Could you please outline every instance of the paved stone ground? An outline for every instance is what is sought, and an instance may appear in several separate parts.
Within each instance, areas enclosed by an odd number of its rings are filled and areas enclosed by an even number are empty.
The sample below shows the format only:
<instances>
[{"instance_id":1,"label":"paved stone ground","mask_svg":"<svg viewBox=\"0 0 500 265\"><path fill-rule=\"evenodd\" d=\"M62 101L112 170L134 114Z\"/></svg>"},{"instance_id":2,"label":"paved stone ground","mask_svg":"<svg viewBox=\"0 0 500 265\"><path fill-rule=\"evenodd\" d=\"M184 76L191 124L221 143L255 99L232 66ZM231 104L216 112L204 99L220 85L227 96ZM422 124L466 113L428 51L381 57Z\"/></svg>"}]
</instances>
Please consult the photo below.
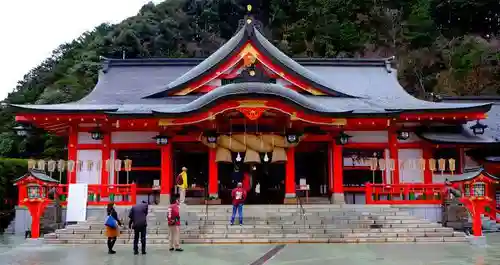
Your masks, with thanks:
<instances>
[{"instance_id":1,"label":"paved stone ground","mask_svg":"<svg viewBox=\"0 0 500 265\"><path fill-rule=\"evenodd\" d=\"M149 248L146 256L133 256L130 246L119 246L117 255L108 255L104 246L73 246L41 245L40 242L26 241L21 238L0 236L0 265L86 265L93 264L116 265L144 265L148 264L189 265L197 264L203 265L292 265L333 264L379 265L500 265L500 233L487 235L488 247L477 247L462 243L454 244L327 244L297 244L287 245L282 248L274 245L186 245L184 253L170 253L162 246L153 246ZM268 260L271 255L265 255L270 251L277 254Z\"/></svg>"}]
</instances>

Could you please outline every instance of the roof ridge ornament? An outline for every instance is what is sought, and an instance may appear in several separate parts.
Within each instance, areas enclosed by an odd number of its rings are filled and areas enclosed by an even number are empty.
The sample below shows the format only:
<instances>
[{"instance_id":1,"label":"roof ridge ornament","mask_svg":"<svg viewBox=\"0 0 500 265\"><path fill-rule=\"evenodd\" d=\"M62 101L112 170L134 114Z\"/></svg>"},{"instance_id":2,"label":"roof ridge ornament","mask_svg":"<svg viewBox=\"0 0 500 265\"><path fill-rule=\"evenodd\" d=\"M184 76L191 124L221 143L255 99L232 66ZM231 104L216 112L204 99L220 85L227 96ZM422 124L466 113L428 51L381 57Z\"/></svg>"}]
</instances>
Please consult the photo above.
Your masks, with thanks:
<instances>
[{"instance_id":1,"label":"roof ridge ornament","mask_svg":"<svg viewBox=\"0 0 500 265\"><path fill-rule=\"evenodd\" d=\"M263 24L259 21L254 18L251 14L253 9L253 5L249 4L245 7L247 8L247 13L243 19L239 21L239 28L244 27L246 28L246 33L247 31L248 36L252 36L254 33L254 28L258 30L260 30L263 28Z\"/></svg>"}]
</instances>

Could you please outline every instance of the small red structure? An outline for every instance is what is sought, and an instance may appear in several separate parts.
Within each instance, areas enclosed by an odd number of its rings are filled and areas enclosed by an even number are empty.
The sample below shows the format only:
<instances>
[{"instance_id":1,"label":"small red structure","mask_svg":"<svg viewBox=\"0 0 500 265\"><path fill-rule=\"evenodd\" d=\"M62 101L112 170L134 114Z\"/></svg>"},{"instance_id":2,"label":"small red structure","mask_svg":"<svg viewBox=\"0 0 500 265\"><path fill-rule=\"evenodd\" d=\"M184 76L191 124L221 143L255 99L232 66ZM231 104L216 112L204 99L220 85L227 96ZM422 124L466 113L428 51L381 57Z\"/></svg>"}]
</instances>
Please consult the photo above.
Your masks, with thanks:
<instances>
[{"instance_id":1,"label":"small red structure","mask_svg":"<svg viewBox=\"0 0 500 265\"><path fill-rule=\"evenodd\" d=\"M469 211L473 220L472 222L473 236L482 236L482 224L481 215L485 214L489 216L491 219L496 220L496 200L495 196L496 186L499 182L497 177L491 175L485 171L481 171L477 174L467 179L451 182L461 184L462 198L459 199Z\"/></svg>"},{"instance_id":2,"label":"small red structure","mask_svg":"<svg viewBox=\"0 0 500 265\"><path fill-rule=\"evenodd\" d=\"M50 189L56 185L58 181L48 176L42 171L31 169L25 175L15 180L15 186L18 186L19 192L19 206L23 206L27 207L32 217L31 232L31 238L38 238L40 235L40 218L46 207L51 201L47 196Z\"/></svg>"}]
</instances>

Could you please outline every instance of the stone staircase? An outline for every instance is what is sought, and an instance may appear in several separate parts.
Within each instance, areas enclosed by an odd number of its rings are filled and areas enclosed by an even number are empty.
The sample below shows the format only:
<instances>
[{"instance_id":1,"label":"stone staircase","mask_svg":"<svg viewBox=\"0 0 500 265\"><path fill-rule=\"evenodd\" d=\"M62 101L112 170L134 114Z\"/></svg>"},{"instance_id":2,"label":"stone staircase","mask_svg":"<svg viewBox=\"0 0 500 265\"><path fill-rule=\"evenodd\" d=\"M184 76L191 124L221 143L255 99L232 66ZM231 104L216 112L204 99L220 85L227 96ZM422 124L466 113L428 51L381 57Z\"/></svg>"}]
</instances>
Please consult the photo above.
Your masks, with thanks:
<instances>
[{"instance_id":1,"label":"stone staircase","mask_svg":"<svg viewBox=\"0 0 500 265\"><path fill-rule=\"evenodd\" d=\"M304 205L304 211L294 205L250 205L244 207L244 225L228 225L231 212L230 206L209 206L207 214L205 206L188 205L181 208L183 224L181 228L181 240L183 244L194 243L235 243L319 243L418 242L466 242L464 233L454 231L450 228L445 228L438 224L411 216L408 212L390 206L346 205ZM45 235L45 242L52 244L100 244L105 242L103 221L104 215L103 209L103 215L92 219L86 222L68 226L53 233ZM167 207L153 206L149 215L148 238L148 244L168 244L168 227L165 220ZM130 244L133 236L126 229L118 240L116 244ZM126 211L122 210L121 216L126 217Z\"/></svg>"}]
</instances>

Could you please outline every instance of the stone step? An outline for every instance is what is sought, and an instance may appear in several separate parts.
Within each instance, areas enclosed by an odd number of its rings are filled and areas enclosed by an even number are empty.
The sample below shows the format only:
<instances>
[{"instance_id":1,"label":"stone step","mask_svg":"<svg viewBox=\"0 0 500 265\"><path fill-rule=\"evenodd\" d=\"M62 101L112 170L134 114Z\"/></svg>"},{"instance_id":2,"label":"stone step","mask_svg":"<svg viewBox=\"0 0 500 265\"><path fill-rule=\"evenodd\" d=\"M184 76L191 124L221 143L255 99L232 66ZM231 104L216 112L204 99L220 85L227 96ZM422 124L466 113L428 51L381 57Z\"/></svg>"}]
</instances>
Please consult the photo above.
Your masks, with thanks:
<instances>
[{"instance_id":1,"label":"stone step","mask_svg":"<svg viewBox=\"0 0 500 265\"><path fill-rule=\"evenodd\" d=\"M346 238L332 237L328 238L322 237L309 237L307 238L287 237L281 238L195 238L181 239L181 244L211 244L215 243L219 244L224 243L228 244L269 243L350 243L377 243L410 242L467 242L466 237L376 237L354 238ZM46 244L106 244L106 238L102 238L100 239L45 239ZM161 239L157 239L147 238L147 245L164 244L168 244L169 240L167 238ZM116 243L119 244L132 244L132 239L127 239L119 238Z\"/></svg>"}]
</instances>

